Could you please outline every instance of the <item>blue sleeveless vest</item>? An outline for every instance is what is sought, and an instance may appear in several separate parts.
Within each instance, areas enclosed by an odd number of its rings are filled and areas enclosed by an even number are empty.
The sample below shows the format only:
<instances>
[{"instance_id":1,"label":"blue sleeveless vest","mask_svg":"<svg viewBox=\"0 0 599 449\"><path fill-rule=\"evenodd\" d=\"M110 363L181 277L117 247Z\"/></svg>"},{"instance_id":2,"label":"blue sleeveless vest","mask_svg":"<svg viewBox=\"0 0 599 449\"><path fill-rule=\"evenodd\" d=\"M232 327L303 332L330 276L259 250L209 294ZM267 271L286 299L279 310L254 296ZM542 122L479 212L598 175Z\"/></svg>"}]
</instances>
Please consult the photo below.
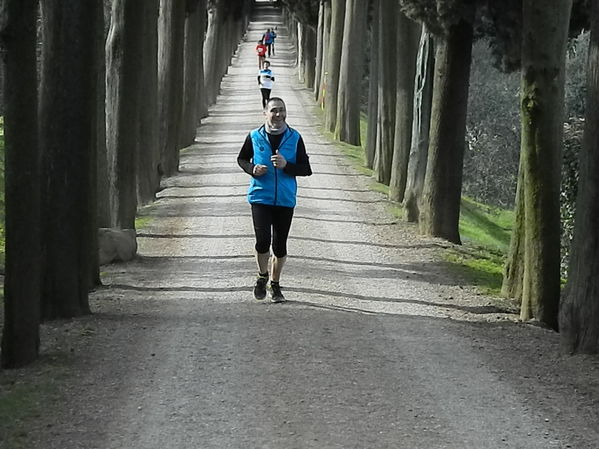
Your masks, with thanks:
<instances>
[{"instance_id":1,"label":"blue sleeveless vest","mask_svg":"<svg viewBox=\"0 0 599 449\"><path fill-rule=\"evenodd\" d=\"M253 157L252 161L255 165L259 164L268 166L268 170L264 175L257 177L252 177L248 192L248 202L252 204L261 204L288 207L295 207L296 203L297 184L295 176L288 175L281 169L275 169L270 159L273 153L265 128L263 126L250 132L253 148ZM299 133L291 128L287 128L283 136L278 151L290 163L296 163L297 145L300 137Z\"/></svg>"}]
</instances>

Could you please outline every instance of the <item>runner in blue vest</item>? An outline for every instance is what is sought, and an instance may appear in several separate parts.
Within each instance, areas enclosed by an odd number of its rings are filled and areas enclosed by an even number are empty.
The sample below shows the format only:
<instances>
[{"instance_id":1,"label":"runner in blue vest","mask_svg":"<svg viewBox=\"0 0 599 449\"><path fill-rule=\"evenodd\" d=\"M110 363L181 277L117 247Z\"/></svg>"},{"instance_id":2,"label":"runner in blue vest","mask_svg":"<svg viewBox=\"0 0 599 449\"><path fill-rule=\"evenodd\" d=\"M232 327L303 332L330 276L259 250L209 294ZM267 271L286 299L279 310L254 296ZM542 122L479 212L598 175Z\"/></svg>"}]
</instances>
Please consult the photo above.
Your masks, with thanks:
<instances>
[{"instance_id":1,"label":"runner in blue vest","mask_svg":"<svg viewBox=\"0 0 599 449\"><path fill-rule=\"evenodd\" d=\"M274 40L274 36L273 33L269 27L266 32L263 35L263 40L264 44L267 48L267 54L269 58L271 55L272 45Z\"/></svg>"},{"instance_id":2,"label":"runner in blue vest","mask_svg":"<svg viewBox=\"0 0 599 449\"><path fill-rule=\"evenodd\" d=\"M264 299L269 278L271 276L270 289L272 302L281 302L285 300L279 282L287 254L286 244L296 203L297 176L310 176L312 172L302 137L297 131L289 127L286 122L286 107L284 101L276 96L268 101L264 110L265 124L249 133L242 147L237 160L241 168L252 177L247 195L251 208L256 240L255 253L258 270L258 275L254 288L254 297L258 300ZM272 258L270 252L271 243L273 253Z\"/></svg>"}]
</instances>

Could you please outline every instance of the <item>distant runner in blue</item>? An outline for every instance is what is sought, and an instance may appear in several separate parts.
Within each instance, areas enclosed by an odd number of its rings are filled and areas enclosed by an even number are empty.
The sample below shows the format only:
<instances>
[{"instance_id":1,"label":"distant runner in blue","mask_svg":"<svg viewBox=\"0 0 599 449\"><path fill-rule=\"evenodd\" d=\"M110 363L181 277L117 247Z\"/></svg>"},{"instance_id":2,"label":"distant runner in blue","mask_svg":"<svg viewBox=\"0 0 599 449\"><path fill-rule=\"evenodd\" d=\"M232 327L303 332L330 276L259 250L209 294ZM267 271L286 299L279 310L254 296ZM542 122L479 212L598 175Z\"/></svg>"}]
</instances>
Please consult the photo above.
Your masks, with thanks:
<instances>
[{"instance_id":1,"label":"distant runner in blue","mask_svg":"<svg viewBox=\"0 0 599 449\"><path fill-rule=\"evenodd\" d=\"M266 299L268 282L270 277L270 285L271 301L277 303L285 300L280 287L280 278L287 254L287 240L296 203L297 185L296 176L310 176L312 172L303 140L299 132L288 126L286 122L286 107L282 98L272 97L264 107L265 125L251 131L246 138L237 159L239 165L251 178L247 197L251 207L256 240L255 253L258 270L258 274L254 289L254 297L258 300ZM272 244L272 258L269 250Z\"/></svg>"}]
</instances>

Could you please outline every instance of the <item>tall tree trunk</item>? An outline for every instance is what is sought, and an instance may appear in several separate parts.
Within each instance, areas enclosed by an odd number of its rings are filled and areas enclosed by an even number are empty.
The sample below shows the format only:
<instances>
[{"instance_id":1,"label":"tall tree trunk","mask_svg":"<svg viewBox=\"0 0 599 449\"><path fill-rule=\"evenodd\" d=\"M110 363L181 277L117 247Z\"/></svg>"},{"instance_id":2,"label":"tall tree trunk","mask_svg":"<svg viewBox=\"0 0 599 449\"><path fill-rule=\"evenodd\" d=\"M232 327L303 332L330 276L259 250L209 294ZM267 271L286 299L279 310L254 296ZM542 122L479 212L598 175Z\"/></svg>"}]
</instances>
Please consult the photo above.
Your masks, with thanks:
<instances>
[{"instance_id":1,"label":"tall tree trunk","mask_svg":"<svg viewBox=\"0 0 599 449\"><path fill-rule=\"evenodd\" d=\"M40 102L40 139L43 149L43 209L42 213L44 256L44 290L42 312L44 318L67 318L89 313L88 290L90 284L91 238L97 238L96 229L91 228L89 216L96 211L96 205L90 203L91 191L91 164L95 161L97 61L95 34L97 8L101 7L101 1L75 2L64 2L56 0L42 0L43 24L43 67Z\"/></svg>"},{"instance_id":2,"label":"tall tree trunk","mask_svg":"<svg viewBox=\"0 0 599 449\"><path fill-rule=\"evenodd\" d=\"M181 123L183 87L183 63L185 20L185 2L172 0L161 0L161 11L159 19L159 102L161 138L161 165L164 175L170 176L177 172L179 163L179 139Z\"/></svg>"},{"instance_id":3,"label":"tall tree trunk","mask_svg":"<svg viewBox=\"0 0 599 449\"><path fill-rule=\"evenodd\" d=\"M41 280L40 169L40 156L37 127L37 89L36 42L37 0L4 0L2 7L3 26L0 32L4 70L4 98L5 174L5 233L4 323L1 347L1 366L5 368L16 368L31 363L38 357L39 339Z\"/></svg>"},{"instance_id":4,"label":"tall tree trunk","mask_svg":"<svg viewBox=\"0 0 599 449\"><path fill-rule=\"evenodd\" d=\"M341 55L337 104L337 114L335 130L335 138L344 142L357 146L361 145L360 126L361 85L364 63L364 37L367 25L368 2L360 0L347 0L346 7L345 21L343 29L343 46Z\"/></svg>"},{"instance_id":5,"label":"tall tree trunk","mask_svg":"<svg viewBox=\"0 0 599 449\"><path fill-rule=\"evenodd\" d=\"M333 132L336 124L337 110L337 98L339 79L339 72L343 41L343 33L345 10L345 0L331 0L332 5L331 28L327 62L327 90L325 100L325 126L329 131Z\"/></svg>"},{"instance_id":6,"label":"tall tree trunk","mask_svg":"<svg viewBox=\"0 0 599 449\"><path fill-rule=\"evenodd\" d=\"M140 12L138 2L134 0L114 0L112 4L111 24L106 46L107 69L106 74L107 98L106 96L107 149L109 156L109 173L113 180L110 184L113 189L110 196L111 201L112 219L111 227L123 229L134 229L137 206L137 156L139 143L141 90L142 70L146 70L142 63L143 33L143 16Z\"/></svg>"},{"instance_id":7,"label":"tall tree trunk","mask_svg":"<svg viewBox=\"0 0 599 449\"><path fill-rule=\"evenodd\" d=\"M572 1L568 0L549 4L540 0L523 0L523 30L521 97L522 147L524 165L525 243L525 259L521 319L526 320L535 318L557 330L558 307L560 292L560 219L559 200L561 155L562 151L565 56L570 13Z\"/></svg>"},{"instance_id":8,"label":"tall tree trunk","mask_svg":"<svg viewBox=\"0 0 599 449\"><path fill-rule=\"evenodd\" d=\"M207 9L207 0L199 0L198 8L200 9L200 45L198 59L198 116L200 119L208 116L208 108L205 87L205 66L203 46L205 39L207 20L206 7Z\"/></svg>"},{"instance_id":9,"label":"tall tree trunk","mask_svg":"<svg viewBox=\"0 0 599 449\"><path fill-rule=\"evenodd\" d=\"M328 58L330 44L331 20L332 13L330 0L326 0L324 5L323 28L323 51L320 80L320 86L317 101L321 108L324 110L326 93L328 89L328 77L329 79L328 69L329 65Z\"/></svg>"},{"instance_id":10,"label":"tall tree trunk","mask_svg":"<svg viewBox=\"0 0 599 449\"><path fill-rule=\"evenodd\" d=\"M365 147L365 153L366 167L373 168L376 147L377 135L378 97L379 78L378 74L379 68L379 54L378 50L379 36L379 14L380 0L373 0L373 8L370 38L369 84L368 108L367 117L368 122L367 129L367 139Z\"/></svg>"},{"instance_id":11,"label":"tall tree trunk","mask_svg":"<svg viewBox=\"0 0 599 449\"><path fill-rule=\"evenodd\" d=\"M391 175L389 187L389 196L391 200L399 202L403 201L407 179L407 172L412 134L413 105L416 62L420 33L420 25L407 18L398 8L397 31L397 62L396 115L394 139L394 149L391 167Z\"/></svg>"},{"instance_id":12,"label":"tall tree trunk","mask_svg":"<svg viewBox=\"0 0 599 449\"><path fill-rule=\"evenodd\" d=\"M321 84L321 80L323 59L324 15L324 0L320 0L319 5L318 22L316 34L316 48L315 71L315 76L313 90L315 101L318 97Z\"/></svg>"},{"instance_id":13,"label":"tall tree trunk","mask_svg":"<svg viewBox=\"0 0 599 449\"><path fill-rule=\"evenodd\" d=\"M560 309L559 321L561 342L567 351L582 353L599 353L599 263L599 189L599 131L595 125L599 120L599 3L593 2L591 8L591 28L587 72L587 94L585 108L585 126L582 150L580 154L580 167L575 226L567 288Z\"/></svg>"},{"instance_id":14,"label":"tall tree trunk","mask_svg":"<svg viewBox=\"0 0 599 449\"><path fill-rule=\"evenodd\" d=\"M525 221L524 198L524 182L523 153L521 153L516 195L515 218L511 236L510 245L504 268L503 280L501 292L503 296L516 299L521 303L522 299L524 264Z\"/></svg>"},{"instance_id":15,"label":"tall tree trunk","mask_svg":"<svg viewBox=\"0 0 599 449\"><path fill-rule=\"evenodd\" d=\"M304 29L304 76L305 80L304 81L307 88L314 88L315 77L316 43L316 32L311 26L306 26Z\"/></svg>"},{"instance_id":16,"label":"tall tree trunk","mask_svg":"<svg viewBox=\"0 0 599 449\"><path fill-rule=\"evenodd\" d=\"M414 91L414 101L412 131L412 138L410 150L406 188L404 199L404 208L407 222L418 222L420 211L419 205L424 185L428 152L434 72L434 42L431 34L424 25L422 29L417 60L417 68Z\"/></svg>"},{"instance_id":17,"label":"tall tree trunk","mask_svg":"<svg viewBox=\"0 0 599 449\"><path fill-rule=\"evenodd\" d=\"M101 153L105 158L106 150L106 125L105 102L106 94L105 81L106 65L105 42L105 5L101 2L96 11L95 39L96 71L95 123L93 140L95 143L89 163L90 177L90 201L89 218L90 222L89 229L91 234L90 241L90 290L102 284L100 276L99 245L97 233L100 220L98 203L100 198L98 176L99 178L99 168L98 163Z\"/></svg>"},{"instance_id":18,"label":"tall tree trunk","mask_svg":"<svg viewBox=\"0 0 599 449\"><path fill-rule=\"evenodd\" d=\"M111 227L110 194L110 181L108 165L108 155L106 145L106 59L105 44L107 36L106 30L106 26L110 21L111 5L105 5L108 17L105 17L103 6L101 13L102 17L102 25L97 34L97 40L98 52L104 55L100 60L99 67L97 75L98 79L97 98L97 131L96 177L97 181L96 190L97 218L97 227Z\"/></svg>"},{"instance_id":19,"label":"tall tree trunk","mask_svg":"<svg viewBox=\"0 0 599 449\"><path fill-rule=\"evenodd\" d=\"M395 121L396 95L396 19L398 6L396 0L379 0L379 38L377 47L379 64L378 75L378 105L376 142L373 166L375 179L384 184L389 185L391 174L391 165L393 152Z\"/></svg>"},{"instance_id":20,"label":"tall tree trunk","mask_svg":"<svg viewBox=\"0 0 599 449\"><path fill-rule=\"evenodd\" d=\"M139 150L137 154L138 178L138 204L146 204L153 201L160 186L160 153L159 130L158 87L158 22L159 0L144 0L140 7L143 15L143 36L142 59L143 63L141 83L142 94L140 102L140 115Z\"/></svg>"},{"instance_id":21,"label":"tall tree trunk","mask_svg":"<svg viewBox=\"0 0 599 449\"><path fill-rule=\"evenodd\" d=\"M304 48L305 50L304 23L297 21L295 21L295 29L297 29L297 57L298 75L298 79L300 83L304 83L305 79L305 75L304 73L305 69L305 65Z\"/></svg>"},{"instance_id":22,"label":"tall tree trunk","mask_svg":"<svg viewBox=\"0 0 599 449\"><path fill-rule=\"evenodd\" d=\"M465 146L465 131L473 33L472 25L464 20L450 27L446 36L440 36L436 45L435 74L430 131L430 141L425 180L422 197L419 223L421 232L428 235L441 237L455 243L460 243L459 228L459 221L462 181L463 161Z\"/></svg>"},{"instance_id":23,"label":"tall tree trunk","mask_svg":"<svg viewBox=\"0 0 599 449\"><path fill-rule=\"evenodd\" d=\"M184 79L183 102L183 124L181 128L181 137L179 143L180 148L193 144L196 134L196 129L199 122L198 110L199 110L198 104L200 84L199 71L200 64L199 61L203 42L200 40L203 34L200 28L201 24L201 14L196 2L194 10L188 10L186 15L185 24L184 55Z\"/></svg>"},{"instance_id":24,"label":"tall tree trunk","mask_svg":"<svg viewBox=\"0 0 599 449\"><path fill-rule=\"evenodd\" d=\"M223 22L221 18L221 12L217 4L216 6L208 8L208 21L206 37L204 44L203 51L205 67L205 88L207 104L210 105L215 104L218 93L220 80L217 73L217 61L219 56L219 52L222 52L222 44L219 39Z\"/></svg>"}]
</instances>

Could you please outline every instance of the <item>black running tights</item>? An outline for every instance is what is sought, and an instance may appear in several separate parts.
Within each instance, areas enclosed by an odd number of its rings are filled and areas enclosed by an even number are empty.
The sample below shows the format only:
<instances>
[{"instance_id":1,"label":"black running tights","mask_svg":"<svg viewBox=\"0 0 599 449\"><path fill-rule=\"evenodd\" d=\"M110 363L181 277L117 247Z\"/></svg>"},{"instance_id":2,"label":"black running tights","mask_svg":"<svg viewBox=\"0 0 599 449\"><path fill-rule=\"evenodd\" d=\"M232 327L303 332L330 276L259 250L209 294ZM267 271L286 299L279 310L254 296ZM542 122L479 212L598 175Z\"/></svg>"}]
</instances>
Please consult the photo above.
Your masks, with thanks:
<instances>
[{"instance_id":1,"label":"black running tights","mask_svg":"<svg viewBox=\"0 0 599 449\"><path fill-rule=\"evenodd\" d=\"M274 255L279 258L287 256L287 249L286 244L293 216L294 208L256 204L251 204L252 216L256 239L255 249L260 255L269 252L272 237L272 247Z\"/></svg>"},{"instance_id":2,"label":"black running tights","mask_svg":"<svg viewBox=\"0 0 599 449\"><path fill-rule=\"evenodd\" d=\"M265 108L268 101L270 99L271 89L261 88L262 100L262 104L264 109Z\"/></svg>"}]
</instances>

